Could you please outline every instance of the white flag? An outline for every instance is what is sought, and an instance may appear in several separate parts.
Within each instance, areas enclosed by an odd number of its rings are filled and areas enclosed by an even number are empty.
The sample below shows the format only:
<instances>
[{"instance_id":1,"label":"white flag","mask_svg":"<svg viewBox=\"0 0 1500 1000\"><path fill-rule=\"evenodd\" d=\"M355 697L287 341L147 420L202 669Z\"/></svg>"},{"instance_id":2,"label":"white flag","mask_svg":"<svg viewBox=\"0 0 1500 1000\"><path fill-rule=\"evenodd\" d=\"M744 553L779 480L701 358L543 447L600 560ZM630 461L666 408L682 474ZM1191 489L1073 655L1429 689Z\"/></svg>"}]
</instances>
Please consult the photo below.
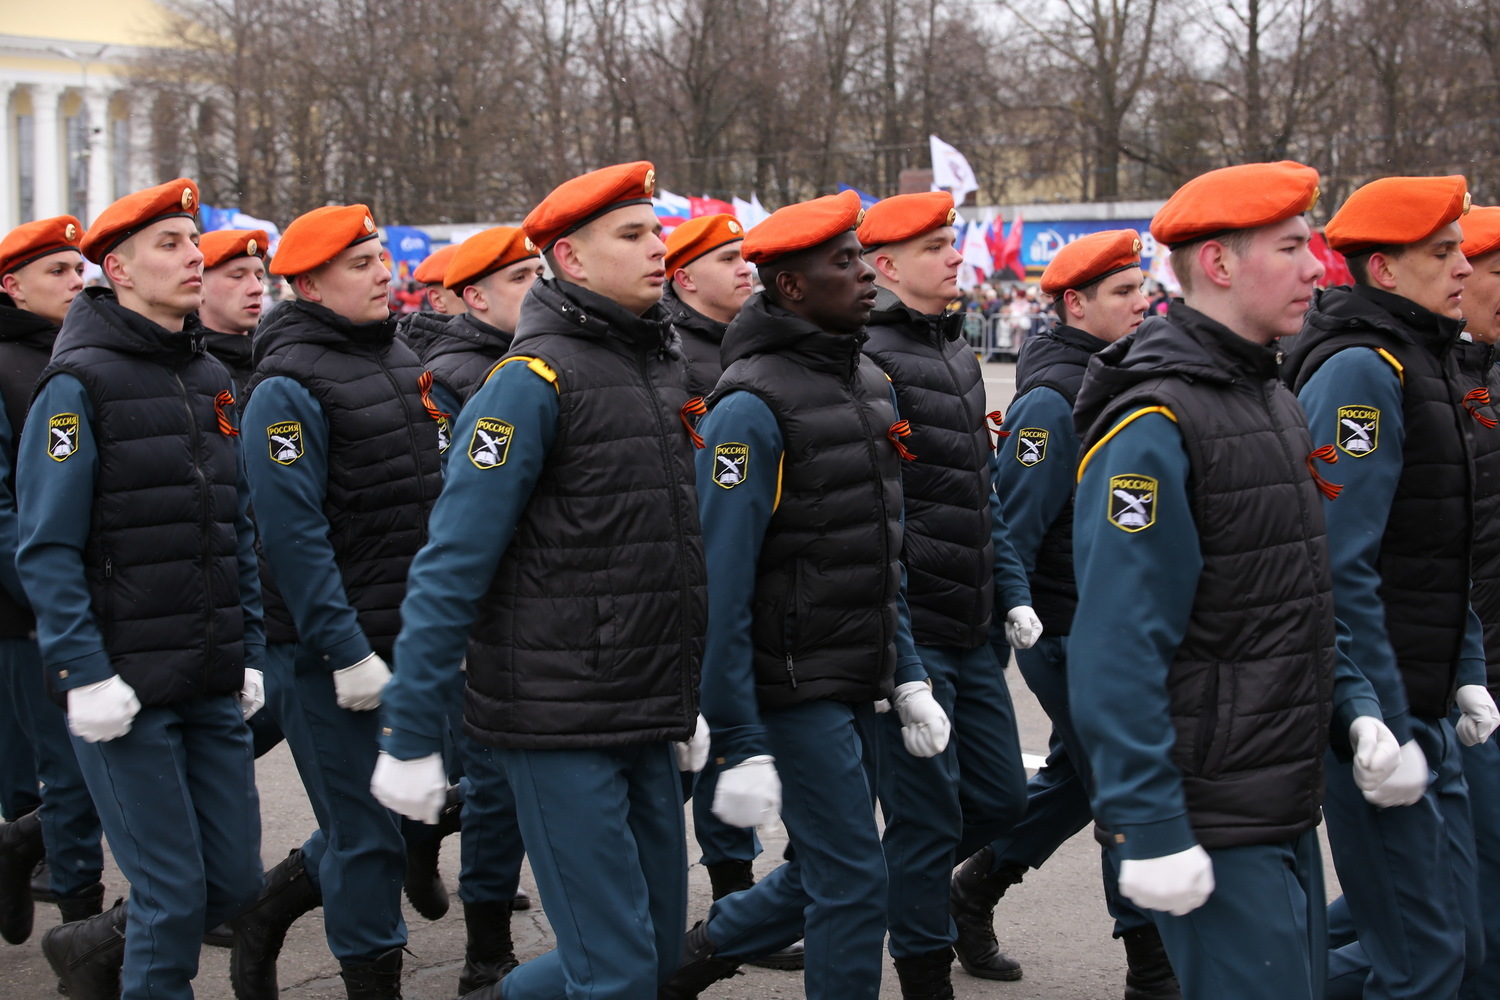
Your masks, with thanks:
<instances>
[{"instance_id":1,"label":"white flag","mask_svg":"<svg viewBox=\"0 0 1500 1000\"><path fill-rule=\"evenodd\" d=\"M967 224L960 247L964 260L962 271L967 271L972 284L979 284L988 279L995 268L991 253L984 238L985 223L976 220Z\"/></svg>"},{"instance_id":2,"label":"white flag","mask_svg":"<svg viewBox=\"0 0 1500 1000\"><path fill-rule=\"evenodd\" d=\"M957 203L962 204L968 194L978 190L977 179L966 158L954 147L934 135L929 135L933 175L933 190L947 189L951 191Z\"/></svg>"},{"instance_id":3,"label":"white flag","mask_svg":"<svg viewBox=\"0 0 1500 1000\"><path fill-rule=\"evenodd\" d=\"M757 195L752 194L752 200L747 202L735 196L731 201L737 218L747 232L770 215L761 205Z\"/></svg>"}]
</instances>

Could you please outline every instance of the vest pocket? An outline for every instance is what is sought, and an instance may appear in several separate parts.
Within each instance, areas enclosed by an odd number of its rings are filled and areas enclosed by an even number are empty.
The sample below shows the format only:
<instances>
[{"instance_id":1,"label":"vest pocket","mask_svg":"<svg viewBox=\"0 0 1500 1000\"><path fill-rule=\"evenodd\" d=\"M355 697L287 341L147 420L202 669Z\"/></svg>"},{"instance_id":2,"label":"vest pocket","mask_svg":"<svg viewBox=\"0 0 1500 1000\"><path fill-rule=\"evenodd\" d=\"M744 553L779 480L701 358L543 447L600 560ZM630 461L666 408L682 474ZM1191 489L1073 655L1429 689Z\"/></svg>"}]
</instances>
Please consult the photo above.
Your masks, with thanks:
<instances>
[{"instance_id":1,"label":"vest pocket","mask_svg":"<svg viewBox=\"0 0 1500 1000\"><path fill-rule=\"evenodd\" d=\"M595 597L596 606L594 662L594 673L596 677L607 679L613 677L620 629L613 596L608 594L600 594Z\"/></svg>"},{"instance_id":2,"label":"vest pocket","mask_svg":"<svg viewBox=\"0 0 1500 1000\"><path fill-rule=\"evenodd\" d=\"M1210 672L1200 711L1195 749L1195 773L1201 776L1213 776L1223 762L1231 736L1233 721L1234 686L1233 665L1216 662Z\"/></svg>"}]
</instances>

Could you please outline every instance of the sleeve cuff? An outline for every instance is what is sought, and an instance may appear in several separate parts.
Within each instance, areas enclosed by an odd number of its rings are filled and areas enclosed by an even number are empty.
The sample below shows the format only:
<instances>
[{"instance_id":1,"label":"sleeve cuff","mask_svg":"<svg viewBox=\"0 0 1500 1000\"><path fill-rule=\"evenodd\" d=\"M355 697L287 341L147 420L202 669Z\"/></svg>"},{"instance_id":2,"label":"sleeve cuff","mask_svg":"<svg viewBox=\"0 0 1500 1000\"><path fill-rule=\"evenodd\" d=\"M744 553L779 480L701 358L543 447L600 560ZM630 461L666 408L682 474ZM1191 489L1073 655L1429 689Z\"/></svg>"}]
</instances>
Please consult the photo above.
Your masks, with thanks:
<instances>
[{"instance_id":1,"label":"sleeve cuff","mask_svg":"<svg viewBox=\"0 0 1500 1000\"><path fill-rule=\"evenodd\" d=\"M383 727L380 732L381 749L397 759L405 761L429 756L442 751L443 743L441 736L430 736L403 729Z\"/></svg>"},{"instance_id":2,"label":"sleeve cuff","mask_svg":"<svg viewBox=\"0 0 1500 1000\"><path fill-rule=\"evenodd\" d=\"M359 662L369 656L373 651L365 635L359 632L325 649L321 657L325 666L330 672L345 668Z\"/></svg>"},{"instance_id":3,"label":"sleeve cuff","mask_svg":"<svg viewBox=\"0 0 1500 1000\"><path fill-rule=\"evenodd\" d=\"M1003 589L997 586L997 598L995 608L995 613L998 620L1003 623L1007 614L1011 609L1022 606L1033 606L1033 600L1029 587L1007 587Z\"/></svg>"},{"instance_id":4,"label":"sleeve cuff","mask_svg":"<svg viewBox=\"0 0 1500 1000\"><path fill-rule=\"evenodd\" d=\"M1458 665L1457 676L1458 686L1475 685L1483 686L1487 684L1487 672L1484 660L1472 657L1460 658Z\"/></svg>"},{"instance_id":5,"label":"sleeve cuff","mask_svg":"<svg viewBox=\"0 0 1500 1000\"><path fill-rule=\"evenodd\" d=\"M101 650L62 664L50 670L54 686L58 691L66 691L107 680L115 674L107 654Z\"/></svg>"},{"instance_id":6,"label":"sleeve cuff","mask_svg":"<svg viewBox=\"0 0 1500 1000\"><path fill-rule=\"evenodd\" d=\"M1349 741L1349 729L1357 718L1366 716L1381 719L1380 707L1377 700L1369 697L1355 697L1337 705L1330 737L1330 743L1336 754L1342 759L1347 759L1353 754Z\"/></svg>"},{"instance_id":7,"label":"sleeve cuff","mask_svg":"<svg viewBox=\"0 0 1500 1000\"><path fill-rule=\"evenodd\" d=\"M750 757L770 754L764 725L746 725L715 729L711 726L711 760L722 768L734 767Z\"/></svg>"},{"instance_id":8,"label":"sleeve cuff","mask_svg":"<svg viewBox=\"0 0 1500 1000\"><path fill-rule=\"evenodd\" d=\"M1187 816L1183 814L1170 819L1144 824L1122 825L1110 829L1111 839L1122 860L1144 860L1162 857L1188 850L1198 843Z\"/></svg>"},{"instance_id":9,"label":"sleeve cuff","mask_svg":"<svg viewBox=\"0 0 1500 1000\"><path fill-rule=\"evenodd\" d=\"M910 682L924 682L930 679L926 669L918 657L899 661L895 673L893 683L897 686Z\"/></svg>"},{"instance_id":10,"label":"sleeve cuff","mask_svg":"<svg viewBox=\"0 0 1500 1000\"><path fill-rule=\"evenodd\" d=\"M1395 715L1383 717L1383 721L1391 731L1398 743L1403 745L1411 741L1414 737L1411 718L1409 712L1405 711Z\"/></svg>"}]
</instances>

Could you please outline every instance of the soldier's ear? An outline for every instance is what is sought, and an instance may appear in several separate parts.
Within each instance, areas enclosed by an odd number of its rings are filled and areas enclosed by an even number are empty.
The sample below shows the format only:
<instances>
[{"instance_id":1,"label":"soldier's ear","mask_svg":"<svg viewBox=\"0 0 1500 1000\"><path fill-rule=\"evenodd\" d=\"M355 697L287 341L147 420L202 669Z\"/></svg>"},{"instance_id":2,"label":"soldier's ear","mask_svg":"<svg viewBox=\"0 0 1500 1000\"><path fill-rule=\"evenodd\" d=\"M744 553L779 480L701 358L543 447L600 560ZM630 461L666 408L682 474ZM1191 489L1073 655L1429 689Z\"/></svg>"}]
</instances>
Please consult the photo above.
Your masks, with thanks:
<instances>
[{"instance_id":1,"label":"soldier's ear","mask_svg":"<svg viewBox=\"0 0 1500 1000\"><path fill-rule=\"evenodd\" d=\"M806 285L803 277L799 272L788 270L783 270L776 273L774 277L774 284L778 297L785 302L802 302L806 295Z\"/></svg>"}]
</instances>

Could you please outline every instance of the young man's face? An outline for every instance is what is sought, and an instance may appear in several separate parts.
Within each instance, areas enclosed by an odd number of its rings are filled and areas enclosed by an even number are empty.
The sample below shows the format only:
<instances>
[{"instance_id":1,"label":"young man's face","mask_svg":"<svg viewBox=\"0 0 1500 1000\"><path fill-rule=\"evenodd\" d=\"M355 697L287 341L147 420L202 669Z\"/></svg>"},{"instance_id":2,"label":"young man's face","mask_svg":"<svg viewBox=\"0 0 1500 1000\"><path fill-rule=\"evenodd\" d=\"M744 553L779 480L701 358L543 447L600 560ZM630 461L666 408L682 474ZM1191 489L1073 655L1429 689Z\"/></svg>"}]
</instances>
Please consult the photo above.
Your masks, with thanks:
<instances>
[{"instance_id":1,"label":"young man's face","mask_svg":"<svg viewBox=\"0 0 1500 1000\"><path fill-rule=\"evenodd\" d=\"M1465 282L1473 270L1461 250L1462 234L1460 223L1456 221L1442 228L1422 242L1410 245L1398 256L1383 257L1394 283L1390 290L1435 313L1455 319L1462 318Z\"/></svg>"},{"instance_id":2,"label":"young man's face","mask_svg":"<svg viewBox=\"0 0 1500 1000\"><path fill-rule=\"evenodd\" d=\"M1142 291L1143 273L1140 267L1133 267L1107 277L1096 283L1092 297L1083 292L1064 293L1069 323L1102 340L1113 343L1134 331L1141 323L1150 304Z\"/></svg>"},{"instance_id":3,"label":"young man's face","mask_svg":"<svg viewBox=\"0 0 1500 1000\"><path fill-rule=\"evenodd\" d=\"M731 322L752 293L753 268L744 260L741 251L743 241L734 241L694 260L674 273L679 295L701 313L717 321L726 323Z\"/></svg>"},{"instance_id":4,"label":"young man's face","mask_svg":"<svg viewBox=\"0 0 1500 1000\"><path fill-rule=\"evenodd\" d=\"M904 301L923 312L936 314L959 296L958 277L964 258L957 247L957 230L951 226L943 226L921 236L877 249L876 254L890 257L897 282L893 286Z\"/></svg>"},{"instance_id":5,"label":"young man's face","mask_svg":"<svg viewBox=\"0 0 1500 1000\"><path fill-rule=\"evenodd\" d=\"M57 325L61 324L71 302L83 288L84 260L78 251L64 250L43 257L9 273L0 280L0 287L11 296L17 307L40 316Z\"/></svg>"},{"instance_id":6,"label":"young man's face","mask_svg":"<svg viewBox=\"0 0 1500 1000\"><path fill-rule=\"evenodd\" d=\"M661 227L650 204L626 205L608 213L567 238L572 244L578 268L575 281L609 298L636 315L641 315L660 301L666 278L663 262L667 248L660 235Z\"/></svg>"},{"instance_id":7,"label":"young man's face","mask_svg":"<svg viewBox=\"0 0 1500 1000\"><path fill-rule=\"evenodd\" d=\"M199 316L209 329L224 333L247 334L254 330L261 316L263 295L265 290L265 268L263 260L257 256L241 256L205 271L203 277L203 305Z\"/></svg>"},{"instance_id":8,"label":"young man's face","mask_svg":"<svg viewBox=\"0 0 1500 1000\"><path fill-rule=\"evenodd\" d=\"M1465 328L1477 342L1493 344L1500 340L1500 250L1470 259L1472 274L1465 283L1462 303L1463 315L1467 322Z\"/></svg>"},{"instance_id":9,"label":"young man's face","mask_svg":"<svg viewBox=\"0 0 1500 1000\"><path fill-rule=\"evenodd\" d=\"M522 301L535 281L543 275L543 265L539 258L532 257L512 264L483 278L465 291L464 301L483 321L503 331L514 332L518 324Z\"/></svg>"},{"instance_id":10,"label":"young man's face","mask_svg":"<svg viewBox=\"0 0 1500 1000\"><path fill-rule=\"evenodd\" d=\"M825 331L839 333L854 333L867 324L873 311L876 271L862 258L860 242L852 229L804 253L797 272L804 294L793 310Z\"/></svg>"},{"instance_id":11,"label":"young man's face","mask_svg":"<svg viewBox=\"0 0 1500 1000\"><path fill-rule=\"evenodd\" d=\"M299 278L299 288L305 296L355 323L379 322L389 317L388 289L392 276L386 264L378 241L368 240L347 248L329 262Z\"/></svg>"},{"instance_id":12,"label":"young man's face","mask_svg":"<svg viewBox=\"0 0 1500 1000\"><path fill-rule=\"evenodd\" d=\"M1231 249L1225 251L1231 267L1230 291L1240 319L1237 334L1266 345L1276 338L1299 333L1324 267L1309 248L1310 230L1304 218L1298 216L1255 230L1242 256Z\"/></svg>"},{"instance_id":13,"label":"young man's face","mask_svg":"<svg viewBox=\"0 0 1500 1000\"><path fill-rule=\"evenodd\" d=\"M133 235L106 257L106 264L114 260L113 272L107 267L120 303L169 329L181 329L182 320L202 307L202 256L198 246L199 234L193 220L185 218L169 218L156 223Z\"/></svg>"}]
</instances>

